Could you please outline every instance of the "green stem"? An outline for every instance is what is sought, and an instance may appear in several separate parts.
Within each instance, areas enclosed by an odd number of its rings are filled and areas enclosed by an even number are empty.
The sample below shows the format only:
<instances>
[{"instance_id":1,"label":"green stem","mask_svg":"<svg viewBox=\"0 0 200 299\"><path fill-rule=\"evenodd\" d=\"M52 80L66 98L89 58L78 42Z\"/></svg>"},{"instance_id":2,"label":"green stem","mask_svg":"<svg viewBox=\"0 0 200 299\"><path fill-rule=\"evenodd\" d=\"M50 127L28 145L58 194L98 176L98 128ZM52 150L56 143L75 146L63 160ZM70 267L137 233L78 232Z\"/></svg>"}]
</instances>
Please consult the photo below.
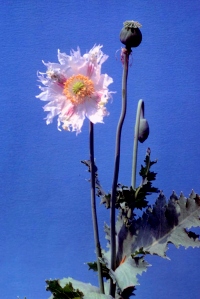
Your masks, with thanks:
<instances>
[{"instance_id":1,"label":"green stem","mask_svg":"<svg viewBox=\"0 0 200 299\"><path fill-rule=\"evenodd\" d=\"M143 100L139 100L137 110L136 116L136 120L134 136L133 156L132 167L132 176L131 185L133 189L135 189L136 179L136 171L137 161L138 143L138 138L139 132L140 118L143 118L144 116L144 104Z\"/></svg>"},{"instance_id":2,"label":"green stem","mask_svg":"<svg viewBox=\"0 0 200 299\"><path fill-rule=\"evenodd\" d=\"M111 269L114 271L116 268L116 242L115 221L115 209L116 195L116 191L118 179L119 170L120 158L120 154L121 134L122 128L126 113L127 97L127 84L128 70L129 56L132 50L128 49L124 49L124 65L123 69L122 86L122 106L121 113L118 124L117 128L116 137L115 160L114 172L112 188L111 199L111 215L110 213L111 223L110 227L111 229L111 238L110 242L111 250ZM115 297L115 284L114 284L112 279L110 279L110 295L114 297Z\"/></svg>"},{"instance_id":3,"label":"green stem","mask_svg":"<svg viewBox=\"0 0 200 299\"><path fill-rule=\"evenodd\" d=\"M99 260L102 256L101 255L101 249L99 239L98 225L97 220L96 207L95 188L95 179L94 150L94 133L93 124L94 123L90 122L89 133L89 138L90 156L90 160L91 166L90 164L91 170L91 201L92 217L93 223L94 237L95 245L97 260L98 278L99 282L100 292L104 294L104 288L102 272L102 268Z\"/></svg>"}]
</instances>

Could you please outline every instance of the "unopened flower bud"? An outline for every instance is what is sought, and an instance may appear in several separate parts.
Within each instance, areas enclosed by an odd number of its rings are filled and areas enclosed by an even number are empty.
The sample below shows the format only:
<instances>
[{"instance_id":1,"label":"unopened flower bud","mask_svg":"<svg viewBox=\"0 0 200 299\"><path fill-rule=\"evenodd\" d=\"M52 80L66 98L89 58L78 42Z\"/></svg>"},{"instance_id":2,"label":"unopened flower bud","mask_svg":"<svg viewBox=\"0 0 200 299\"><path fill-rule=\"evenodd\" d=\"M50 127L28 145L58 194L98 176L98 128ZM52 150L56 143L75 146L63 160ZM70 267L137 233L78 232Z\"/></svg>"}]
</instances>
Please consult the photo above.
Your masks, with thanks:
<instances>
[{"instance_id":1,"label":"unopened flower bud","mask_svg":"<svg viewBox=\"0 0 200 299\"><path fill-rule=\"evenodd\" d=\"M120 34L120 41L128 48L136 47L139 46L142 40L142 34L139 28L142 26L139 22L135 21L125 21L123 24L124 26L121 31Z\"/></svg>"},{"instance_id":2,"label":"unopened flower bud","mask_svg":"<svg viewBox=\"0 0 200 299\"><path fill-rule=\"evenodd\" d=\"M149 125L146 119L144 118L140 118L140 123L139 127L138 140L142 143L148 138L149 132Z\"/></svg>"}]
</instances>

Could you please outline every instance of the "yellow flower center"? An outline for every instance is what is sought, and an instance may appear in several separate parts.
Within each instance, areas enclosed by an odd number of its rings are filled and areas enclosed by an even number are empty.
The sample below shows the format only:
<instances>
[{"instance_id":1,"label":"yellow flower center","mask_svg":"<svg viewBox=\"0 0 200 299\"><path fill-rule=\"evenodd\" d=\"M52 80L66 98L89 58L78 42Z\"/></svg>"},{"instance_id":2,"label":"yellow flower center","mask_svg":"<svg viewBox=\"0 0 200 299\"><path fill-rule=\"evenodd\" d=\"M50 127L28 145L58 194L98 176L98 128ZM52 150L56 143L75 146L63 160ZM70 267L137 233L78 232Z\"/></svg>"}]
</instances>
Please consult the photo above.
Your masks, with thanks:
<instances>
[{"instance_id":1,"label":"yellow flower center","mask_svg":"<svg viewBox=\"0 0 200 299\"><path fill-rule=\"evenodd\" d=\"M74 75L67 79L64 84L64 88L63 92L66 96L68 100L69 100L75 105L81 104L85 102L94 92L95 91L94 87L94 83L87 77L83 75L79 74L80 75Z\"/></svg>"}]
</instances>

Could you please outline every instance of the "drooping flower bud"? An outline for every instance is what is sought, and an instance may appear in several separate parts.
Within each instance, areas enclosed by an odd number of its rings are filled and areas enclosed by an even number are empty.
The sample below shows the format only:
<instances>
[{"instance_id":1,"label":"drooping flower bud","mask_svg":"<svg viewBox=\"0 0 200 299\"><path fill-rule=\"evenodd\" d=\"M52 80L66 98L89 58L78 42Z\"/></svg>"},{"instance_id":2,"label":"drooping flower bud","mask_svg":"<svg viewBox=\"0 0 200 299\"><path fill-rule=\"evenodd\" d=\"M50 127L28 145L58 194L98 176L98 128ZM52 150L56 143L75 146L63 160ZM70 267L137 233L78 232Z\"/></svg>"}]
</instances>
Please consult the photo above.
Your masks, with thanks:
<instances>
[{"instance_id":1,"label":"drooping flower bud","mask_svg":"<svg viewBox=\"0 0 200 299\"><path fill-rule=\"evenodd\" d=\"M120 34L120 41L128 48L136 47L139 46L142 40L142 34L139 28L142 26L139 22L135 21L125 21L123 24L124 26L121 31Z\"/></svg>"},{"instance_id":2,"label":"drooping flower bud","mask_svg":"<svg viewBox=\"0 0 200 299\"><path fill-rule=\"evenodd\" d=\"M138 140L142 143L148 138L149 132L149 125L146 119L144 118L140 118L139 130L138 135Z\"/></svg>"}]
</instances>

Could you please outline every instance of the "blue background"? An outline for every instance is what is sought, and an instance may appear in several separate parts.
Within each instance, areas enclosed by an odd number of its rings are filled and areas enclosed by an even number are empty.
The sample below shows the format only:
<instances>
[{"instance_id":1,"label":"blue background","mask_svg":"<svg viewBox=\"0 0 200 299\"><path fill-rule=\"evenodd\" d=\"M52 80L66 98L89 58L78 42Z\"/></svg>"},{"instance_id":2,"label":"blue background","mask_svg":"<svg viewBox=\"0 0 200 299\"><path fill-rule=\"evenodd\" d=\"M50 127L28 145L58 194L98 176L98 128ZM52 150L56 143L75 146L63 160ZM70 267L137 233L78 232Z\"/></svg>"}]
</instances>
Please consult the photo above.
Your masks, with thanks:
<instances>
[{"instance_id":1,"label":"blue background","mask_svg":"<svg viewBox=\"0 0 200 299\"><path fill-rule=\"evenodd\" d=\"M121 107L121 83L122 67L119 56L121 45L119 38L119 33L125 20L138 20L142 25L143 43L132 52L132 64L129 70L128 95L128 110L123 130L121 163L119 182L130 186L133 133L137 102L141 97L145 102L145 113L150 125L150 136L144 144L139 145L138 168L144 159L146 148L150 147L152 151L152 159L159 159L154 169L158 174L155 185L164 191L168 198L174 189L179 195L182 190L187 197L192 187L196 192L200 192L199 158L200 154L200 86L199 82L200 68L200 24L199 20L200 10L199 0L158 1L154 0L98 1L60 1L22 1L0 1L1 55L0 71L1 75L0 91L1 98L0 121L0 191L1 205L0 228L0 280L1 298L6 299L16 298L39 299L48 298L50 294L45 291L45 279L70 277L97 285L97 278L92 272L88 271L85 262L95 260L91 214L89 184L86 180L89 174L79 160L89 159L88 138L88 121L84 122L82 133L77 136L73 133L57 131L56 121L47 127L44 120L45 114L42 109L44 103L35 98L39 92L36 74L37 70L46 71L40 60L57 62L57 49L67 53L72 49L81 48L82 54L91 49L95 43L104 45L103 51L110 56L103 66L102 71L115 79L110 89L117 92L108 106L111 115L105 119L105 124L95 124L95 155L101 182L106 191L110 191L113 173L115 134ZM155 256L147 258L152 265L139 279L141 285L137 287L136 298L164 298L200 299L200 249L177 249L170 244L168 254L172 261L164 260ZM101 242L105 249L106 244L103 231L104 220L109 221L109 211L99 204L97 198Z\"/></svg>"}]
</instances>

